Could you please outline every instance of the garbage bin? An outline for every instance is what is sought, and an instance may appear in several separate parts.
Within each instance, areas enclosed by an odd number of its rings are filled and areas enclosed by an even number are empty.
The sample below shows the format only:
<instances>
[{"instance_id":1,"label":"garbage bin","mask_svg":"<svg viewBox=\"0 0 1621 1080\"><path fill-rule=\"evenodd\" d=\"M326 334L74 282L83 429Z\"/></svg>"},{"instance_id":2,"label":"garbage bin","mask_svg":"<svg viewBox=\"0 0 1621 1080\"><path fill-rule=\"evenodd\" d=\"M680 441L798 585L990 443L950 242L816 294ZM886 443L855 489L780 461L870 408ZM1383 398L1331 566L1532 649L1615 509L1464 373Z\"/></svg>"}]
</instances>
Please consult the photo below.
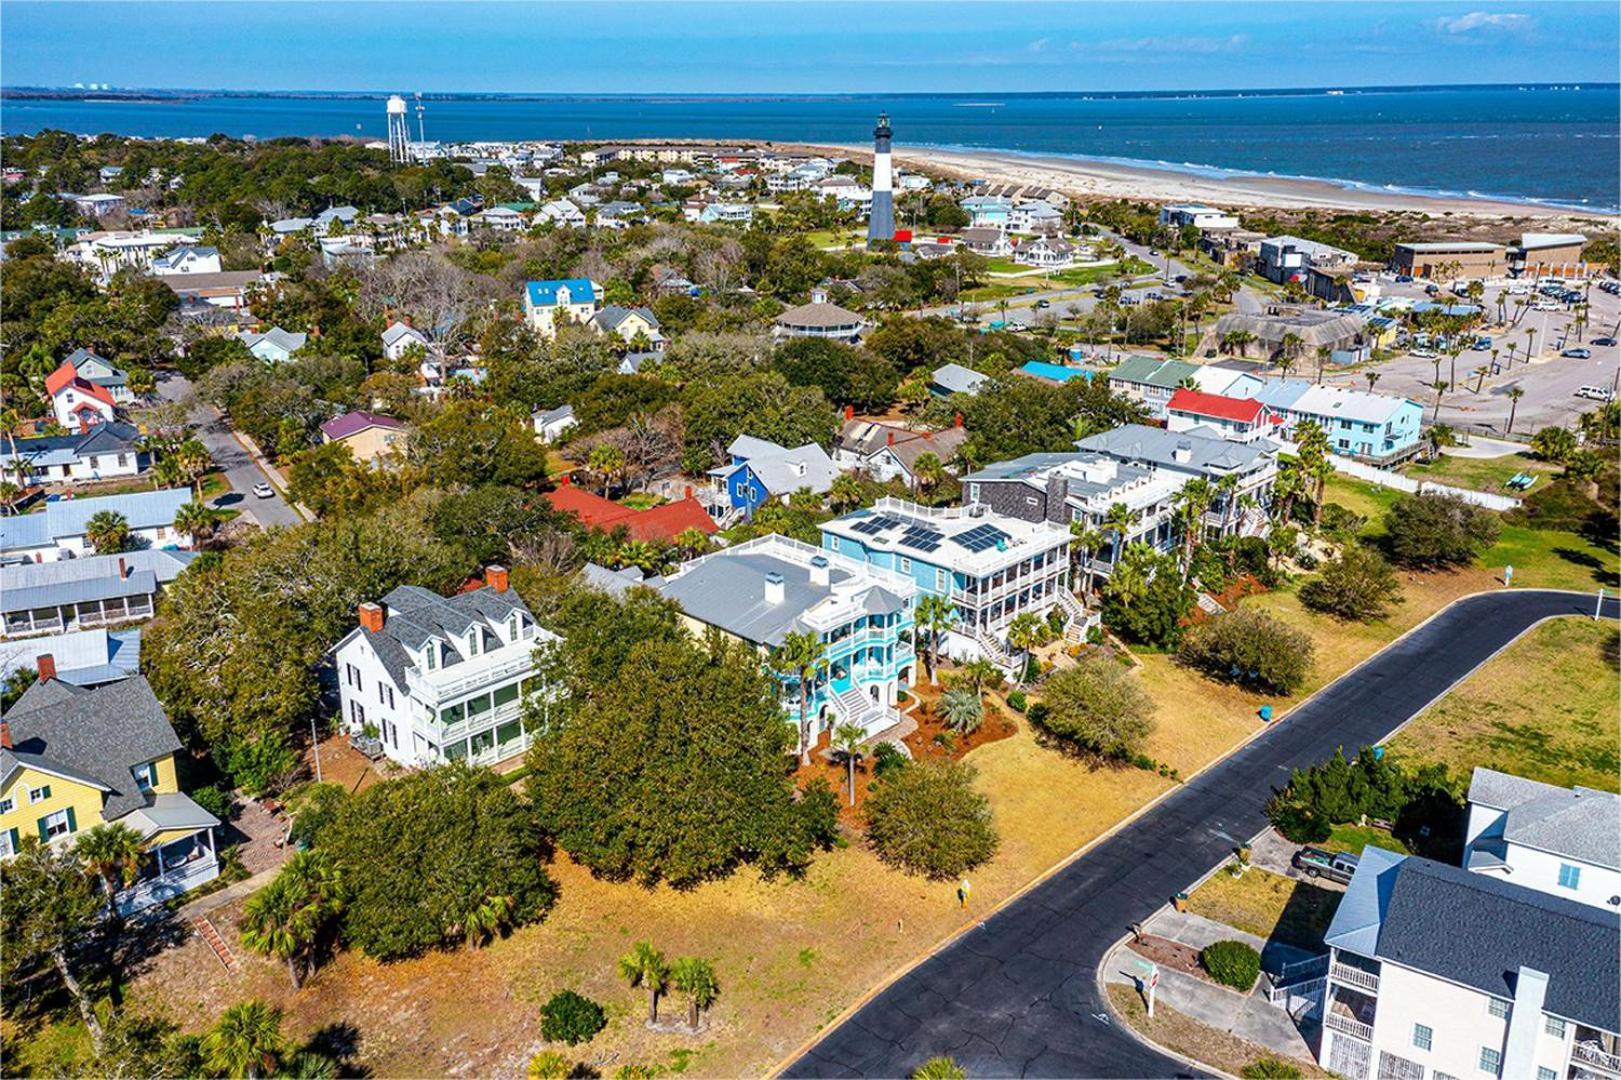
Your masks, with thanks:
<instances>
[{"instance_id":1,"label":"garbage bin","mask_svg":"<svg viewBox=\"0 0 1621 1080\"><path fill-rule=\"evenodd\" d=\"M1189 898L1187 892L1178 892L1173 896L1172 901L1174 909L1178 912L1186 912Z\"/></svg>"},{"instance_id":2,"label":"garbage bin","mask_svg":"<svg viewBox=\"0 0 1621 1080\"><path fill-rule=\"evenodd\" d=\"M1273 715L1273 707L1269 704L1260 707L1259 712L1259 717L1265 722L1271 722Z\"/></svg>"}]
</instances>

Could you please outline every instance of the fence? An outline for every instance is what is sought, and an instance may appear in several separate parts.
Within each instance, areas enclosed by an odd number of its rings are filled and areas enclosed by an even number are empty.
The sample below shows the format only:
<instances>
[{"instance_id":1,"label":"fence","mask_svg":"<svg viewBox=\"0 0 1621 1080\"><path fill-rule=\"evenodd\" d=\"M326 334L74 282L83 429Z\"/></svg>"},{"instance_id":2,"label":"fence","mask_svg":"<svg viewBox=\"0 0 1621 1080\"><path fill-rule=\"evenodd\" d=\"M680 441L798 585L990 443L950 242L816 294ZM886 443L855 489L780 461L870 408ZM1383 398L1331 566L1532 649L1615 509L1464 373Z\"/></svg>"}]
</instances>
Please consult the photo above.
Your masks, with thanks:
<instances>
[{"instance_id":1,"label":"fence","mask_svg":"<svg viewBox=\"0 0 1621 1080\"><path fill-rule=\"evenodd\" d=\"M1331 454L1330 461L1336 471L1386 487L1408 493L1434 493L1454 495L1469 503L1500 511L1510 510L1520 506L1520 501L1512 497L1460 488L1429 481L1422 481L1361 462Z\"/></svg>"}]
</instances>

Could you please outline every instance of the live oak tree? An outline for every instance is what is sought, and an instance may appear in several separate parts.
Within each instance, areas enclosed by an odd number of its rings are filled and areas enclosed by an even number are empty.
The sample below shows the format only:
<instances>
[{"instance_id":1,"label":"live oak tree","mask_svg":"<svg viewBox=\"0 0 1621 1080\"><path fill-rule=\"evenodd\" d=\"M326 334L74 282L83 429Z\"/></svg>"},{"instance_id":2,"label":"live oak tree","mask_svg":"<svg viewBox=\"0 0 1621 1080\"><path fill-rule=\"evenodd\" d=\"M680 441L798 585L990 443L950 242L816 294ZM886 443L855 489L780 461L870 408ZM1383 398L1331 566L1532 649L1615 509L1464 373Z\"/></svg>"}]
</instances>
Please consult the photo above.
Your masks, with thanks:
<instances>
[{"instance_id":1,"label":"live oak tree","mask_svg":"<svg viewBox=\"0 0 1621 1080\"><path fill-rule=\"evenodd\" d=\"M870 788L866 806L869 839L881 859L910 873L938 880L952 878L990 859L1000 843L987 798L973 788L975 769L963 763L929 760L890 773Z\"/></svg>"},{"instance_id":2,"label":"live oak tree","mask_svg":"<svg viewBox=\"0 0 1621 1080\"><path fill-rule=\"evenodd\" d=\"M1466 565L1497 540L1501 523L1496 512L1472 504L1455 495L1427 493L1399 496L1385 515L1386 544L1392 559L1400 565L1422 568L1433 568Z\"/></svg>"},{"instance_id":3,"label":"live oak tree","mask_svg":"<svg viewBox=\"0 0 1621 1080\"><path fill-rule=\"evenodd\" d=\"M1152 729L1153 702L1140 685L1122 666L1107 658L1090 653L1074 666L1054 672L1043 686L1043 702L1048 708L1040 723L1043 729L1063 742L1091 754L1110 759L1125 759L1139 752Z\"/></svg>"},{"instance_id":4,"label":"live oak tree","mask_svg":"<svg viewBox=\"0 0 1621 1080\"><path fill-rule=\"evenodd\" d=\"M42 963L52 966L77 1006L99 1059L103 1048L103 1028L91 996L81 981L76 962L85 951L98 951L98 923L104 903L74 852L42 844L36 837L25 837L17 855L0 863L0 927L7 943L2 955L8 984L15 987L17 979Z\"/></svg>"},{"instance_id":5,"label":"live oak tree","mask_svg":"<svg viewBox=\"0 0 1621 1080\"><path fill-rule=\"evenodd\" d=\"M1301 601L1308 607L1349 621L1368 621L1382 617L1388 612L1389 604L1402 601L1402 589L1394 571L1378 552L1353 542L1338 555L1323 564L1318 576L1305 582L1299 590Z\"/></svg>"},{"instance_id":6,"label":"live oak tree","mask_svg":"<svg viewBox=\"0 0 1621 1080\"><path fill-rule=\"evenodd\" d=\"M555 899L556 889L540 862L545 852L529 813L505 781L490 771L451 764L371 787L343 805L334 821L321 833L321 845L349 884L343 924L346 939L377 959L390 960L412 956L506 926L520 926L542 918ZM489 921L494 907L500 909L493 928Z\"/></svg>"},{"instance_id":7,"label":"live oak tree","mask_svg":"<svg viewBox=\"0 0 1621 1080\"><path fill-rule=\"evenodd\" d=\"M1247 685L1266 692L1291 693L1303 683L1310 672L1314 656L1314 644L1307 634L1264 612L1240 607L1213 617L1194 627L1181 644L1180 660L1216 679Z\"/></svg>"},{"instance_id":8,"label":"live oak tree","mask_svg":"<svg viewBox=\"0 0 1621 1080\"><path fill-rule=\"evenodd\" d=\"M639 589L623 602L588 593L564 600L552 624L564 640L543 651L542 669L557 690L556 701L534 706L530 722L538 734L530 755L529 790L539 823L576 859L602 877L684 885L727 874L739 863L753 863L767 873L803 868L815 849L833 840L837 799L824 781L797 794L787 772L796 736L757 653L711 635L700 643L687 633L670 604Z\"/></svg>"}]
</instances>

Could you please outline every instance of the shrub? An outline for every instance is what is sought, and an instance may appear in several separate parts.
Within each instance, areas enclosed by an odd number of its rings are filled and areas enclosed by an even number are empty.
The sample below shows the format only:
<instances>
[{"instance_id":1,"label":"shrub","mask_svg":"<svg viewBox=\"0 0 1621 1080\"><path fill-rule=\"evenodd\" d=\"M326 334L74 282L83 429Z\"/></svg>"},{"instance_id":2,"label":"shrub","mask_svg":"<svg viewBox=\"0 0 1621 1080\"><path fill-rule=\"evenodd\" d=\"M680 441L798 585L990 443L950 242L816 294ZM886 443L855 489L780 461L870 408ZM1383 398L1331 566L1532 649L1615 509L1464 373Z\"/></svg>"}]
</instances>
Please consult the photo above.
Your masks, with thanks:
<instances>
[{"instance_id":1,"label":"shrub","mask_svg":"<svg viewBox=\"0 0 1621 1080\"><path fill-rule=\"evenodd\" d=\"M1271 555L1265 539L1251 536L1240 538L1232 542L1232 554L1235 568L1240 573L1251 575L1269 587L1276 584L1278 573L1272 564Z\"/></svg>"},{"instance_id":2,"label":"shrub","mask_svg":"<svg viewBox=\"0 0 1621 1080\"><path fill-rule=\"evenodd\" d=\"M891 742L881 742L874 748L872 770L874 778L882 778L907 767L910 763L910 758Z\"/></svg>"},{"instance_id":3,"label":"shrub","mask_svg":"<svg viewBox=\"0 0 1621 1080\"><path fill-rule=\"evenodd\" d=\"M342 785L331 783L322 783L305 786L293 810L293 820L289 840L313 846L318 844L323 830L331 823L350 796Z\"/></svg>"},{"instance_id":4,"label":"shrub","mask_svg":"<svg viewBox=\"0 0 1621 1080\"><path fill-rule=\"evenodd\" d=\"M1183 619L1194 606L1195 591L1183 581L1176 559L1168 553L1158 553L1143 543L1128 546L1115 570L1103 587L1102 617L1104 623L1128 641L1171 648L1181 639Z\"/></svg>"},{"instance_id":5,"label":"shrub","mask_svg":"<svg viewBox=\"0 0 1621 1080\"><path fill-rule=\"evenodd\" d=\"M1041 722L1046 731L1077 748L1110 759L1129 759L1139 752L1152 727L1152 701L1128 671L1105 657L1093 655L1081 659L1075 667L1056 672L1045 686L1046 713Z\"/></svg>"},{"instance_id":6,"label":"shrub","mask_svg":"<svg viewBox=\"0 0 1621 1080\"><path fill-rule=\"evenodd\" d=\"M1302 1071L1295 1065L1269 1057L1263 1057L1243 1067L1239 1075L1246 1080L1299 1080L1302 1076Z\"/></svg>"},{"instance_id":7,"label":"shrub","mask_svg":"<svg viewBox=\"0 0 1621 1080\"><path fill-rule=\"evenodd\" d=\"M1278 693L1290 693L1304 681L1311 668L1314 651L1313 642L1306 634L1263 612L1242 607L1214 617L1195 627L1189 634L1180 651L1181 661L1215 678Z\"/></svg>"},{"instance_id":8,"label":"shrub","mask_svg":"<svg viewBox=\"0 0 1621 1080\"><path fill-rule=\"evenodd\" d=\"M1358 535L1366 523L1366 519L1338 503L1329 503L1324 506L1320 526L1323 531L1343 541L1352 540Z\"/></svg>"},{"instance_id":9,"label":"shrub","mask_svg":"<svg viewBox=\"0 0 1621 1080\"><path fill-rule=\"evenodd\" d=\"M1037 702L1029 705L1026 714L1033 724L1043 725L1050 714L1050 707L1044 702Z\"/></svg>"},{"instance_id":10,"label":"shrub","mask_svg":"<svg viewBox=\"0 0 1621 1080\"><path fill-rule=\"evenodd\" d=\"M965 1080L966 1072L949 1056L938 1056L928 1060L911 1073L912 1080Z\"/></svg>"},{"instance_id":11,"label":"shrub","mask_svg":"<svg viewBox=\"0 0 1621 1080\"><path fill-rule=\"evenodd\" d=\"M1385 515L1386 543L1392 559L1399 564L1419 568L1432 568L1466 565L1497 540L1500 527L1498 515L1492 511L1469 503L1456 495L1421 494L1399 496Z\"/></svg>"},{"instance_id":12,"label":"shrub","mask_svg":"<svg viewBox=\"0 0 1621 1080\"><path fill-rule=\"evenodd\" d=\"M1212 943L1201 951L1200 960L1206 971L1214 981L1236 989L1247 991L1255 984L1260 972L1260 957L1256 950L1246 943L1230 940L1225 940Z\"/></svg>"},{"instance_id":13,"label":"shrub","mask_svg":"<svg viewBox=\"0 0 1621 1080\"><path fill-rule=\"evenodd\" d=\"M1007 701L1010 707L1023 714L1028 709L1027 696L1021 691L1015 690L1007 695Z\"/></svg>"},{"instance_id":14,"label":"shrub","mask_svg":"<svg viewBox=\"0 0 1621 1080\"><path fill-rule=\"evenodd\" d=\"M567 1080L574 1074L574 1065L561 1055L550 1051L541 1051L531 1059L527 1068L527 1080Z\"/></svg>"},{"instance_id":15,"label":"shrub","mask_svg":"<svg viewBox=\"0 0 1621 1080\"><path fill-rule=\"evenodd\" d=\"M603 1007L571 989L565 989L554 994L543 1006L541 1031L543 1038L550 1042L561 1042L572 1046L590 1040L606 1026L606 1018Z\"/></svg>"},{"instance_id":16,"label":"shrub","mask_svg":"<svg viewBox=\"0 0 1621 1080\"><path fill-rule=\"evenodd\" d=\"M1332 826L1371 818L1394 822L1396 836L1414 850L1439 859L1452 859L1461 833L1464 808L1445 766L1427 765L1409 773L1387 757L1365 746L1351 761L1340 751L1319 765L1293 771L1288 785L1275 792L1265 808L1269 821L1287 838L1298 843L1315 843L1328 839Z\"/></svg>"},{"instance_id":17,"label":"shrub","mask_svg":"<svg viewBox=\"0 0 1621 1080\"><path fill-rule=\"evenodd\" d=\"M988 860L998 848L999 838L992 821L989 801L973 787L975 769L962 763L931 761L905 768L871 786L867 804L868 837L881 859L906 871L935 879L949 879Z\"/></svg>"},{"instance_id":18,"label":"shrub","mask_svg":"<svg viewBox=\"0 0 1621 1080\"><path fill-rule=\"evenodd\" d=\"M1385 616L1389 605L1402 599L1400 584L1395 573L1383 557L1373 550L1352 544L1324 565L1319 576L1304 583L1299 592L1302 603L1309 608L1351 621L1367 621Z\"/></svg>"},{"instance_id":19,"label":"shrub","mask_svg":"<svg viewBox=\"0 0 1621 1080\"><path fill-rule=\"evenodd\" d=\"M194 789L189 793L194 802L206 811L223 822L232 817L233 803L231 793L223 789L216 783Z\"/></svg>"}]
</instances>

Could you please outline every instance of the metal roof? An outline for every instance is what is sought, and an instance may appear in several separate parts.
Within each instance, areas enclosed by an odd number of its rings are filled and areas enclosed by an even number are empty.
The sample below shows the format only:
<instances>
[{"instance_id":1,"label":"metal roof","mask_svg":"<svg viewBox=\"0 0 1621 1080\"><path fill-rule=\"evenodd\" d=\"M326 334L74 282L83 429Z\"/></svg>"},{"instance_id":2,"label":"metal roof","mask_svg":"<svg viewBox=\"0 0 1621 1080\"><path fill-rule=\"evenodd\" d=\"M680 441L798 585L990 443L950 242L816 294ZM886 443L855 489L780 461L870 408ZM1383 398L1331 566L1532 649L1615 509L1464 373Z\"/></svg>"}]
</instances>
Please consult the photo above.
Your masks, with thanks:
<instances>
[{"instance_id":1,"label":"metal roof","mask_svg":"<svg viewBox=\"0 0 1621 1080\"><path fill-rule=\"evenodd\" d=\"M0 611L6 612L124 596L151 595L161 585L173 580L197 556L197 552L143 549L116 555L101 555L0 567ZM119 571L120 559L127 572L121 577Z\"/></svg>"},{"instance_id":2,"label":"metal roof","mask_svg":"<svg viewBox=\"0 0 1621 1080\"><path fill-rule=\"evenodd\" d=\"M172 525L177 509L193 499L191 489L180 488L99 497L64 500L48 503L44 512L0 518L0 550L18 550L51 546L61 539L84 535L87 521L100 511L112 511L123 516L132 530Z\"/></svg>"}]
</instances>

